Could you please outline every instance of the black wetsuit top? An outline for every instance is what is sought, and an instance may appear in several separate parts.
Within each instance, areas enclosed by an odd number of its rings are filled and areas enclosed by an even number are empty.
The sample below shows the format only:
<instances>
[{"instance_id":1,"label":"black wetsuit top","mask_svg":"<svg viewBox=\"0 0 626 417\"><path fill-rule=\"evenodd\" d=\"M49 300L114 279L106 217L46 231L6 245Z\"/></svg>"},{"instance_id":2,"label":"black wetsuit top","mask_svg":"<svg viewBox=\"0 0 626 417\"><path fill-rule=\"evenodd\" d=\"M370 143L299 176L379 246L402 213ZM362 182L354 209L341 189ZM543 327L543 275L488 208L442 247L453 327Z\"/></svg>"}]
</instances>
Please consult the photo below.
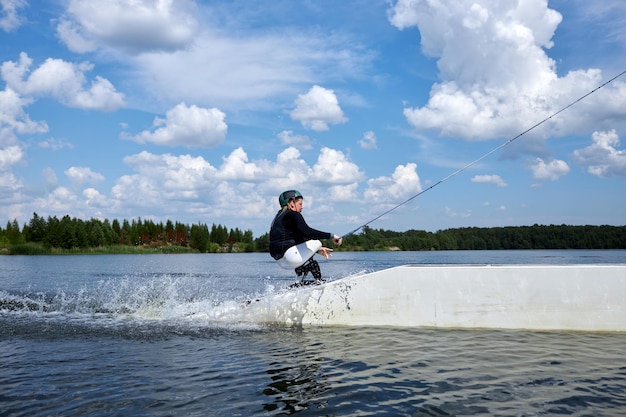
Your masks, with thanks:
<instances>
[{"instance_id":1,"label":"black wetsuit top","mask_svg":"<svg viewBox=\"0 0 626 417\"><path fill-rule=\"evenodd\" d=\"M328 239L332 238L331 233L319 231L308 226L300 212L288 210L279 211L274 219L271 227L269 236L270 242L270 254L274 259L278 259L282 258L286 250L292 246L299 244L312 239Z\"/></svg>"}]
</instances>

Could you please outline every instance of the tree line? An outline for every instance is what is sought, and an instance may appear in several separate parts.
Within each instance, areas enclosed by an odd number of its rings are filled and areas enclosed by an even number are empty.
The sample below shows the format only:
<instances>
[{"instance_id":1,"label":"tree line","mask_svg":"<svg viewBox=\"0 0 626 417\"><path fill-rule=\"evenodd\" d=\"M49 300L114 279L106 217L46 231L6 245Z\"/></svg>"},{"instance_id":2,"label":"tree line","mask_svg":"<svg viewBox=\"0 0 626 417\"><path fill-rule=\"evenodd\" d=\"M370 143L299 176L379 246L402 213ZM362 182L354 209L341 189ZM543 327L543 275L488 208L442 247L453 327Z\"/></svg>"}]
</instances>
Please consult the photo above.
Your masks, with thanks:
<instances>
[{"instance_id":1,"label":"tree line","mask_svg":"<svg viewBox=\"0 0 626 417\"><path fill-rule=\"evenodd\" d=\"M430 232L418 230L411 230L404 232L398 232L365 227L361 233L349 236L344 241L344 245L352 250L387 250L391 248L404 251L447 250L504 250L527 249L626 249L626 226L609 226L538 225L529 226L522 226L479 228L475 227L448 229L435 232Z\"/></svg>"},{"instance_id":2,"label":"tree line","mask_svg":"<svg viewBox=\"0 0 626 417\"><path fill-rule=\"evenodd\" d=\"M13 254L29 248L28 244L40 244L43 248L67 250L121 245L153 248L174 247L181 247L200 252L214 252L233 251L250 252L254 250L253 231L243 231L237 228L228 230L225 226L213 224L210 228L207 224L200 223L189 225L169 220L165 223L139 219L114 221L96 219L84 220L66 215L60 219L55 216L41 217L35 212L30 221L20 229L17 220L8 221L5 229L0 228L0 246L10 247Z\"/></svg>"},{"instance_id":3,"label":"tree line","mask_svg":"<svg viewBox=\"0 0 626 417\"><path fill-rule=\"evenodd\" d=\"M206 252L269 252L269 233L255 239L251 230L229 229L222 225L198 223L189 225L169 220L165 223L139 219L110 221L97 219L83 220L67 215L60 219L55 216L45 218L34 213L30 221L20 227L17 220L8 221L5 229L0 227L0 249L6 253L42 253L32 249L33 245L44 250L75 250L119 246L160 249L171 252L175 251ZM482 228L473 227L448 229L435 232L412 230L401 232L364 227L361 232L346 237L342 246L333 248L339 251L365 251L388 250L417 251L444 250L501 250L524 249L626 249L626 226L603 226L539 225L519 226Z\"/></svg>"}]
</instances>

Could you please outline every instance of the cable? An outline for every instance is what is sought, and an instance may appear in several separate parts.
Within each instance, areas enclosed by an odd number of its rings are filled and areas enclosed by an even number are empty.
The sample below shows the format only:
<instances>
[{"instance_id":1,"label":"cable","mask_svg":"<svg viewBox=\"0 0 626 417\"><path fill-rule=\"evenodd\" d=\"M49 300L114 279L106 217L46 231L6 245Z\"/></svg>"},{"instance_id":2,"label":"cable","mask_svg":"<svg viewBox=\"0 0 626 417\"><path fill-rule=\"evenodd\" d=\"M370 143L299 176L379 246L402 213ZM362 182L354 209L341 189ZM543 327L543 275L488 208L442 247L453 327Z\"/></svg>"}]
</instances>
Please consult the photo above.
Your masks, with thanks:
<instances>
[{"instance_id":1,"label":"cable","mask_svg":"<svg viewBox=\"0 0 626 417\"><path fill-rule=\"evenodd\" d=\"M421 195L460 173L484 159L492 154L508 145L522 136L536 128L584 99L623 75L626 74L626 69L624 71L592 90L577 99L529 128L510 139L463 167L436 182L432 185L407 199L388 210L382 213L350 232L342 236L342 238L349 236L375 221L404 205Z\"/></svg>"}]
</instances>

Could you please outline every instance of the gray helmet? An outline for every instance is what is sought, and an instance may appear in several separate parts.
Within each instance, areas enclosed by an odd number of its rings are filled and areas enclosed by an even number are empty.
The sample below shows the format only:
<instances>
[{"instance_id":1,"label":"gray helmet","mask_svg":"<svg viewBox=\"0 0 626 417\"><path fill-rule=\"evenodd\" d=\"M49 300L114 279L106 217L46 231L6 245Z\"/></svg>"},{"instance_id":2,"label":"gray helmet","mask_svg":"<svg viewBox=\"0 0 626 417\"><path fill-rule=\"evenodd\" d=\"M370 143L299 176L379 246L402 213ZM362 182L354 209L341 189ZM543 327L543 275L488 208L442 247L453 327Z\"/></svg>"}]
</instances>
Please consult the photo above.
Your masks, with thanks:
<instances>
[{"instance_id":1,"label":"gray helmet","mask_svg":"<svg viewBox=\"0 0 626 417\"><path fill-rule=\"evenodd\" d=\"M299 191L295 190L287 190L289 191L285 191L279 195L279 203L281 207L286 207L290 200L292 200L298 198L303 198L302 194Z\"/></svg>"}]
</instances>

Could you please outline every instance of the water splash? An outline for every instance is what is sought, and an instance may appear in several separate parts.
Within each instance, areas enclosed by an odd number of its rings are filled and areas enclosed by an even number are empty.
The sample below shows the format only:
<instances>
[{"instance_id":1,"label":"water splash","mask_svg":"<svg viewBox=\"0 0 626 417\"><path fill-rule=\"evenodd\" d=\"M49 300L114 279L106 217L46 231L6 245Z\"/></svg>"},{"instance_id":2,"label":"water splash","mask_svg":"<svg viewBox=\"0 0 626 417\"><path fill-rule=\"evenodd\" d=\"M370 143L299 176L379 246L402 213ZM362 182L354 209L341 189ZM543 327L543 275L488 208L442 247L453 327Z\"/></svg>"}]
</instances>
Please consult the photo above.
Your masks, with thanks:
<instances>
[{"instance_id":1,"label":"water splash","mask_svg":"<svg viewBox=\"0 0 626 417\"><path fill-rule=\"evenodd\" d=\"M200 328L259 329L278 323L300 325L306 310L307 296L302 294L310 289L304 288L292 290L271 279L227 278L209 273L163 273L148 274L137 272L130 274L92 276L96 279L71 290L61 286L53 290L39 291L29 289L18 292L0 291L0 317L9 315L14 318L19 316L25 320L53 321L67 325L71 323L98 328L117 328L142 326L168 328L175 332ZM368 271L359 271L358 275Z\"/></svg>"},{"instance_id":2,"label":"water splash","mask_svg":"<svg viewBox=\"0 0 626 417\"><path fill-rule=\"evenodd\" d=\"M207 326L212 322L233 323L237 321L228 319L230 312L244 308L248 300L257 298L273 291L273 286L267 286L265 294L235 294L231 291L218 290L210 278L191 275L161 274L139 279L135 276L101 279L91 285L84 285L77 291L72 291L62 288L46 292L30 291L12 292L0 291L0 314L44 319L74 321L79 319L83 322L101 323L122 322L151 322L180 325L195 315L205 314L209 318ZM200 322L196 319L195 326Z\"/></svg>"}]
</instances>

